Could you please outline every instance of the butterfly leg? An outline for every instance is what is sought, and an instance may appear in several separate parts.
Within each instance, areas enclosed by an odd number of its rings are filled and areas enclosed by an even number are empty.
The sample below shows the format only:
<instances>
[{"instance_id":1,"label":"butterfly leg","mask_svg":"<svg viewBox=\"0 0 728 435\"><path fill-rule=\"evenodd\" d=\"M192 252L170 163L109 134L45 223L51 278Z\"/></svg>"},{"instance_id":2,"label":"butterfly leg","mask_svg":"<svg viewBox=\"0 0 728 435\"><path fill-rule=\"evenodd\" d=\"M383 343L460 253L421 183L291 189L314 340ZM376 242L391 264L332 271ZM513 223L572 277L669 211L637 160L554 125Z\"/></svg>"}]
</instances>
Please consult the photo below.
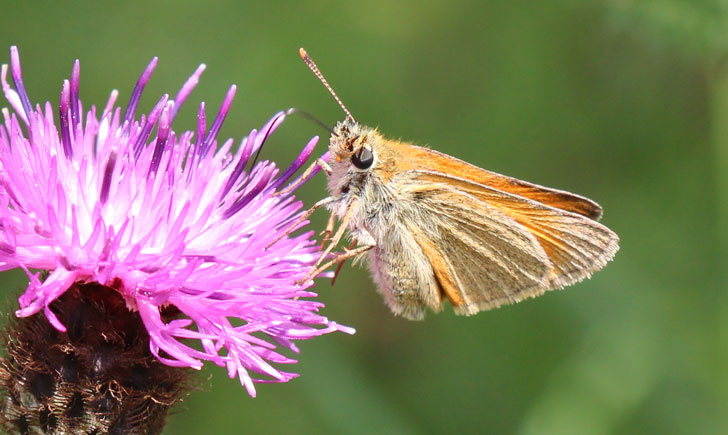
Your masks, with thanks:
<instances>
[{"instance_id":1,"label":"butterfly leg","mask_svg":"<svg viewBox=\"0 0 728 435\"><path fill-rule=\"evenodd\" d=\"M338 276L340 271L344 265L345 261L341 261L337 266L331 281L331 285L333 286ZM356 240L353 240L349 246L349 247L345 249L345 252L349 252L354 248L356 244Z\"/></svg>"},{"instance_id":2,"label":"butterfly leg","mask_svg":"<svg viewBox=\"0 0 728 435\"><path fill-rule=\"evenodd\" d=\"M318 260L314 265L309 273L307 273L305 277L298 281L299 283L304 282L319 274L323 270L320 266L335 247L336 247L343 236L352 218L359 200L358 196L353 196L348 204L346 213L341 222L339 227L334 235L330 240L329 245L321 254ZM331 262L327 263L327 267L334 263L328 264Z\"/></svg>"},{"instance_id":3,"label":"butterfly leg","mask_svg":"<svg viewBox=\"0 0 728 435\"><path fill-rule=\"evenodd\" d=\"M339 242L343 236L353 215L359 199L357 196L353 196L348 204L346 213L341 222L339 227L334 235L330 240L329 246L323 251L315 265L315 266L319 266L331 252Z\"/></svg>"},{"instance_id":4,"label":"butterfly leg","mask_svg":"<svg viewBox=\"0 0 728 435\"><path fill-rule=\"evenodd\" d=\"M284 237L294 231L296 227L309 217L315 210L332 202L336 201L339 197L328 197L319 201L310 208L301 214L298 219L294 222L279 236L273 241L267 245L265 249L266 249L279 241Z\"/></svg>"},{"instance_id":5,"label":"butterfly leg","mask_svg":"<svg viewBox=\"0 0 728 435\"><path fill-rule=\"evenodd\" d=\"M278 196L286 194L293 190L299 186L304 182L320 167L327 175L331 175L332 170L329 164L321 158L317 158L307 169L293 182L283 189L275 193L274 192L274 196Z\"/></svg>"},{"instance_id":6,"label":"butterfly leg","mask_svg":"<svg viewBox=\"0 0 728 435\"><path fill-rule=\"evenodd\" d=\"M342 264L346 261L368 251L377 245L374 244L367 244L358 247L352 250L347 250L343 253L337 254L332 259L308 273L306 277L296 283L301 284L314 277L336 264Z\"/></svg>"},{"instance_id":7,"label":"butterfly leg","mask_svg":"<svg viewBox=\"0 0 728 435\"><path fill-rule=\"evenodd\" d=\"M333 233L334 228L336 219L336 215L333 213L331 213L327 224L325 230L320 233L322 237L322 243L321 248L330 240Z\"/></svg>"}]
</instances>

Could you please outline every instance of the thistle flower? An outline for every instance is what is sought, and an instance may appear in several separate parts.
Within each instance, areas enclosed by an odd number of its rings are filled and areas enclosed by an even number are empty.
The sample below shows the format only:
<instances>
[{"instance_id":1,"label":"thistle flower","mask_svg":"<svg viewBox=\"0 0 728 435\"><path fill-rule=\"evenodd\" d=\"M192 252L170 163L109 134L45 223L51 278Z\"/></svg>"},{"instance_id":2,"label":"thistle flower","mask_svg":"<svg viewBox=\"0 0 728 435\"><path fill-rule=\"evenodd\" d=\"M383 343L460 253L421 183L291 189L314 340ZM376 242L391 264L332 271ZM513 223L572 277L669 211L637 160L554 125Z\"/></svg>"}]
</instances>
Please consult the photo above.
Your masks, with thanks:
<instances>
[{"instance_id":1,"label":"thistle flower","mask_svg":"<svg viewBox=\"0 0 728 435\"><path fill-rule=\"evenodd\" d=\"M11 47L10 73L16 88L9 86L7 64L1 67L2 90L15 113L3 108L4 125L0 132L0 271L21 267L30 278L26 291L19 299L18 317L32 316L41 310L58 334L73 336L68 322L79 322L70 309L53 302L73 293L77 300L109 293L122 297L124 306L140 320L148 337L147 351L166 366L200 368L206 360L227 368L230 377L237 376L250 394L255 396L254 382L284 382L298 375L278 369L272 365L297 362L276 350L280 347L298 352L294 342L334 331L354 332L317 314L323 304L309 299L317 295L295 282L305 276L319 255L311 233L285 236L270 246L299 215L301 205L291 194L279 194L312 153L318 139L314 136L291 166L281 173L272 162L262 161L245 170L264 142L286 117L278 113L259 130L252 130L234 153L232 139L217 147L217 135L231 105L236 88L231 86L211 127L207 128L204 102L200 104L196 131L178 134L171 127L175 115L197 83L205 65L200 66L172 100L165 94L147 116L136 117L136 108L158 60L153 58L139 79L124 112L116 106L117 91L113 91L102 112L92 107L85 117L79 95L80 65L75 61L70 79L63 82L56 126L52 104L32 106L23 83L18 51ZM115 304L101 301L106 309Z\"/></svg>"}]
</instances>

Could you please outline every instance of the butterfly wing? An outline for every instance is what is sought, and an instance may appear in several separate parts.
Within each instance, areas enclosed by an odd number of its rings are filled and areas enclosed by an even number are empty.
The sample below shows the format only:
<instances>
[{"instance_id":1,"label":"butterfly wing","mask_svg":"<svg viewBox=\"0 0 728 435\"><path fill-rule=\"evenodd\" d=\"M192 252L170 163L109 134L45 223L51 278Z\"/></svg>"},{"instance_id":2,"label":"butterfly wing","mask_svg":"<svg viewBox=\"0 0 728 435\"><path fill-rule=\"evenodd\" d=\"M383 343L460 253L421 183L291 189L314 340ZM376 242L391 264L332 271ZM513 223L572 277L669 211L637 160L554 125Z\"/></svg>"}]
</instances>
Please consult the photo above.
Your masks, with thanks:
<instances>
[{"instance_id":1,"label":"butterfly wing","mask_svg":"<svg viewBox=\"0 0 728 435\"><path fill-rule=\"evenodd\" d=\"M397 142L393 151L399 154L405 170L415 170L434 171L445 174L452 174L477 184L489 186L500 191L510 193L521 197L530 199L549 206L581 215L597 221L602 216L602 209L597 203L585 197L568 192L538 185L483 169L448 155L430 149Z\"/></svg>"},{"instance_id":2,"label":"butterfly wing","mask_svg":"<svg viewBox=\"0 0 728 435\"><path fill-rule=\"evenodd\" d=\"M408 221L408 233L411 234L432 268L435 280L441 292L451 303L458 314L471 314L542 294L549 288L549 274L552 268L550 260L532 233L496 208L468 194L439 183L420 183L415 185L415 190L411 192L415 196L421 218Z\"/></svg>"},{"instance_id":3,"label":"butterfly wing","mask_svg":"<svg viewBox=\"0 0 728 435\"><path fill-rule=\"evenodd\" d=\"M550 276L551 288L561 287L575 283L589 276L595 271L604 267L608 261L612 259L618 250L618 236L605 226L578 214L566 211L526 198L450 175L424 171L417 171L412 174L422 183L438 183L468 194L497 209L527 229L534 235L554 266Z\"/></svg>"},{"instance_id":4,"label":"butterfly wing","mask_svg":"<svg viewBox=\"0 0 728 435\"><path fill-rule=\"evenodd\" d=\"M446 174L427 171L407 171L396 176L391 180L402 186L407 186L420 214L417 218L409 220L408 231L413 236L433 270L434 277L442 293L452 304L456 313L467 315L542 294L546 291L572 284L589 276L612 259L618 248L618 236L606 227L582 215L551 207L536 201Z\"/></svg>"}]
</instances>

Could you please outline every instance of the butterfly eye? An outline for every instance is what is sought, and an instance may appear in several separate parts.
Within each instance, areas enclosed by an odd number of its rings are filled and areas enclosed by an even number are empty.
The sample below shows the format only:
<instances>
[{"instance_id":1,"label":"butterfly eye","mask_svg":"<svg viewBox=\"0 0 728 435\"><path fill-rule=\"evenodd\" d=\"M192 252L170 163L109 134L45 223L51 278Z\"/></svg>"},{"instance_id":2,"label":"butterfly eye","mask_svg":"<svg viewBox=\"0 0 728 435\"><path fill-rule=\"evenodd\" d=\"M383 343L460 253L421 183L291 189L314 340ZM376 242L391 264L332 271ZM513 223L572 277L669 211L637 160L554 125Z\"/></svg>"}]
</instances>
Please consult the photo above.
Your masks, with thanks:
<instances>
[{"instance_id":1,"label":"butterfly eye","mask_svg":"<svg viewBox=\"0 0 728 435\"><path fill-rule=\"evenodd\" d=\"M368 169L372 165L374 160L374 156L371 150L365 147L361 147L351 158L353 165L360 169Z\"/></svg>"}]
</instances>

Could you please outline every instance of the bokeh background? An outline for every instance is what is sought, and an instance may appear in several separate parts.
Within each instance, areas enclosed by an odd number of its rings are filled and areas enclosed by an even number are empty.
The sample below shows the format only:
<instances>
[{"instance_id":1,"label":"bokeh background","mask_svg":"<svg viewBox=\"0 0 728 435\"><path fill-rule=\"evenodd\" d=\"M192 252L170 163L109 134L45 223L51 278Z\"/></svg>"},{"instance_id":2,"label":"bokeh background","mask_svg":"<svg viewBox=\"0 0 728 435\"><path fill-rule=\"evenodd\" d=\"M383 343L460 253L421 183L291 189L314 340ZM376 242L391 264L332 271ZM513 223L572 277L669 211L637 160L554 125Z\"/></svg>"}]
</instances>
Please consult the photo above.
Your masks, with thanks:
<instances>
[{"instance_id":1,"label":"bokeh background","mask_svg":"<svg viewBox=\"0 0 728 435\"><path fill-rule=\"evenodd\" d=\"M132 1L101 5L94 2L11 2L0 12L0 60L8 62L8 46L19 45L26 84L33 101L58 100L61 84L76 57L82 64L81 96L86 106L104 104L111 88L119 89L124 102L142 69L153 55L161 59L141 106L147 111L163 92L174 93L200 62L209 66L176 123L176 131L194 128L195 101L206 100L211 111L218 106L229 84L238 84L238 96L220 137L238 138L261 125L275 112L295 105L331 124L344 116L297 56L298 47L305 46L359 121L379 126L386 135L424 144L492 170L592 197L606 209L603 222L621 235L621 249L614 261L590 280L534 300L468 318L455 317L450 310L415 323L391 316L364 270L345 266L335 287L322 280L317 287L328 317L357 328L356 336L332 335L301 343L299 378L287 384L261 384L255 400L220 368L210 367L200 374L205 389L195 392L173 416L166 434L239 433L342 433L693 434L726 433L728 408L728 230L728 70L728 12L723 1L513 1L385 1L231 2ZM285 166L311 136L326 132L302 118L289 118L271 139L262 154ZM22 272L1 275L6 311L16 308L15 296L26 284ZM308 206L325 195L323 175L299 191ZM314 216L313 228L323 229L326 213Z\"/></svg>"}]
</instances>

